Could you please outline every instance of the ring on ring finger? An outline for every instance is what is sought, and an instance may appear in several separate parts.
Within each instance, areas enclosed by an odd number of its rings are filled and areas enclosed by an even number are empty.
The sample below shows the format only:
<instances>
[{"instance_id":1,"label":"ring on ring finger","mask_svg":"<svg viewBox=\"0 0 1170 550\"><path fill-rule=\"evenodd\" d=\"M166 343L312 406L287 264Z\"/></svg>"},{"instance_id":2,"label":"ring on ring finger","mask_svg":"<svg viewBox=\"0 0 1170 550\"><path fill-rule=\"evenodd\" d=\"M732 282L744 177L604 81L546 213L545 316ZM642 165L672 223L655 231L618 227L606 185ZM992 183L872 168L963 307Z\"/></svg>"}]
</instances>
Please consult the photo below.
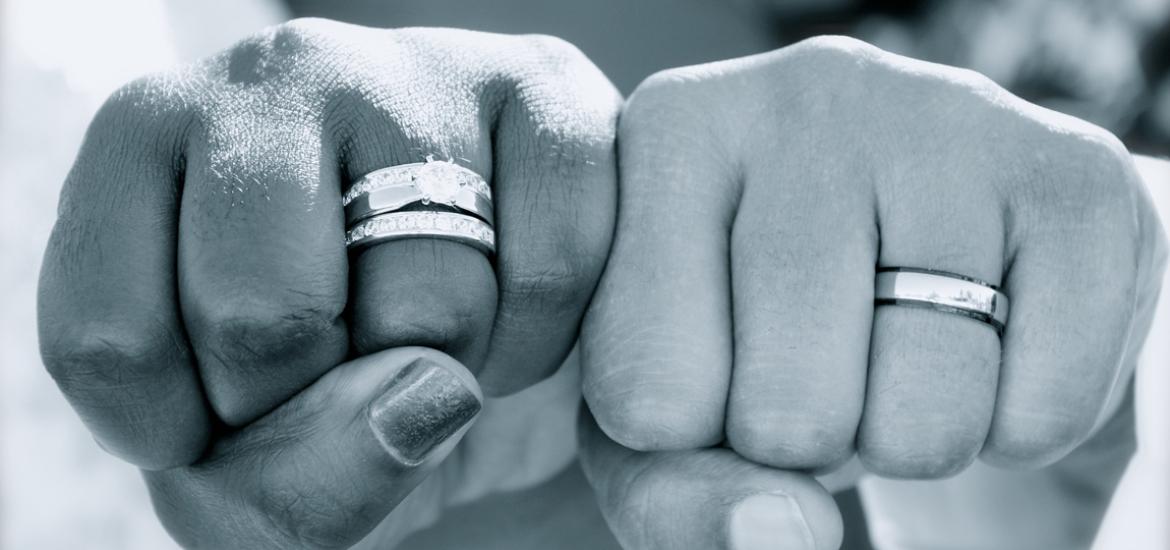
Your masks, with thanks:
<instances>
[{"instance_id":1,"label":"ring on ring finger","mask_svg":"<svg viewBox=\"0 0 1170 550\"><path fill-rule=\"evenodd\" d=\"M348 228L346 236L347 247L354 249L396 239L427 237L450 240L469 245L487 254L495 253L495 241L493 208L490 188L482 177L473 171L448 161L438 161L428 158L426 162L398 165L376 170L358 179L343 198Z\"/></svg>"}]
</instances>

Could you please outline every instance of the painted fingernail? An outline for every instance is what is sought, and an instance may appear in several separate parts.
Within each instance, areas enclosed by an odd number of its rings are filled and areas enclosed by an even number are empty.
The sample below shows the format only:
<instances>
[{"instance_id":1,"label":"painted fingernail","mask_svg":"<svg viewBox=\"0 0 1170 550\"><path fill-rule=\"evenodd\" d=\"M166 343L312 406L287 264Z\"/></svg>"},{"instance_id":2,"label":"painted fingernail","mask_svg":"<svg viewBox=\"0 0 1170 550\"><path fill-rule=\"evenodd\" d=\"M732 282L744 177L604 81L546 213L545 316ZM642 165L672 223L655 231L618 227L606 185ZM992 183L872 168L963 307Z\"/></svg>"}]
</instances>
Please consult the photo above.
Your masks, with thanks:
<instances>
[{"instance_id":1,"label":"painted fingernail","mask_svg":"<svg viewBox=\"0 0 1170 550\"><path fill-rule=\"evenodd\" d=\"M759 494L744 499L733 509L730 526L731 547L735 550L758 550L803 549L814 550L815 540L798 503L789 496L782 494Z\"/></svg>"},{"instance_id":2,"label":"painted fingernail","mask_svg":"<svg viewBox=\"0 0 1170 550\"><path fill-rule=\"evenodd\" d=\"M432 450L453 435L478 413L482 405L478 397L451 371L427 359L420 358L403 368L391 379L383 393L372 401L368 409L368 420L373 433L389 454L404 465L415 466L425 460Z\"/></svg>"}]
</instances>

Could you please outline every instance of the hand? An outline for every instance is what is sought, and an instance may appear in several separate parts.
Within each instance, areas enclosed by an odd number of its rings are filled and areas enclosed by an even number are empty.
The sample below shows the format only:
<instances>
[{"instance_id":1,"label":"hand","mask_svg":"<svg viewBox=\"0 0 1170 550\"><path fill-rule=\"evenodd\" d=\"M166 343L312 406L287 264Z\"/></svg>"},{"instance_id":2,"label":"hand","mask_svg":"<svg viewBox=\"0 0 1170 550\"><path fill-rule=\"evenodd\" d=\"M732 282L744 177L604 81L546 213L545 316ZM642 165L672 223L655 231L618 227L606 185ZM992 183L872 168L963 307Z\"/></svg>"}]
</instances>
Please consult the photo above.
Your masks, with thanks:
<instances>
[{"instance_id":1,"label":"hand","mask_svg":"<svg viewBox=\"0 0 1170 550\"><path fill-rule=\"evenodd\" d=\"M758 464L794 470L830 470L856 453L868 470L887 477L923 479L953 476L977 459L1008 468L1040 468L1053 464L1082 444L1119 409L1132 372L1133 358L1148 330L1166 250L1156 218L1126 151L1114 137L1091 125L1024 103L975 73L901 58L846 38L818 38L768 54L668 71L648 79L630 98L621 117L619 218L612 255L582 330L584 396L604 435L632 451L692 450L725 442L739 455ZM959 273L1001 285L1013 304L1002 340L989 325L933 310L873 305L875 266L921 267ZM832 547L829 532L814 547Z\"/></svg>"},{"instance_id":2,"label":"hand","mask_svg":"<svg viewBox=\"0 0 1170 550\"><path fill-rule=\"evenodd\" d=\"M116 93L98 113L63 191L58 221L45 258L40 291L40 333L45 364L98 441L109 451L145 469L159 516L175 538L189 547L345 547L367 534L451 451L480 409L482 383L492 394L514 392L550 375L568 355L610 243L616 190L613 140L620 97L604 77L574 48L553 38L499 36L443 29L376 30L312 19L278 26L194 66L135 82ZM341 200L343 185L377 168L421 160L428 155L455 160L490 179L494 189L498 252L494 262L473 248L449 241L414 239L384 243L347 258ZM516 476L486 475L516 463L516 450L531 450L535 475L555 473L570 457L501 438L503 453L481 438L456 460L466 486L437 495L397 524L405 532L447 501L517 483ZM533 422L495 413L490 401L476 430L489 434L525 429ZM570 396L542 419L572 418L578 399Z\"/></svg>"}]
</instances>

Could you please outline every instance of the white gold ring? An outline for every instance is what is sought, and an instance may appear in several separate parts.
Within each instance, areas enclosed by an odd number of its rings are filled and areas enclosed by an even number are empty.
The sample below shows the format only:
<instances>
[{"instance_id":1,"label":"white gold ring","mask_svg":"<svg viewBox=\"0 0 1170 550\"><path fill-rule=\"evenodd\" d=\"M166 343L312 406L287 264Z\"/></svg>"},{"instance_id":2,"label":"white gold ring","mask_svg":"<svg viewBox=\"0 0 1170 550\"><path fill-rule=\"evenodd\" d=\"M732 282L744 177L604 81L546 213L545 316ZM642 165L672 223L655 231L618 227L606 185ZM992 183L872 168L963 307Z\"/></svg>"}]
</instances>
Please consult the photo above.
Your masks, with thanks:
<instances>
[{"instance_id":1,"label":"white gold ring","mask_svg":"<svg viewBox=\"0 0 1170 550\"><path fill-rule=\"evenodd\" d=\"M393 240L420 237L431 237L464 243L492 255L495 249L494 217L491 190L485 179L472 170L449 161L435 160L428 156L425 162L396 165L373 171L358 179L343 196L347 228L346 245L353 249Z\"/></svg>"},{"instance_id":2,"label":"white gold ring","mask_svg":"<svg viewBox=\"0 0 1170 550\"><path fill-rule=\"evenodd\" d=\"M1009 311L1009 298L995 286L977 279L949 272L916 268L898 267L879 269L876 275L875 290L875 303L879 305L897 305L928 308L960 315L987 323L1001 334L1006 324Z\"/></svg>"},{"instance_id":3,"label":"white gold ring","mask_svg":"<svg viewBox=\"0 0 1170 550\"><path fill-rule=\"evenodd\" d=\"M491 226L482 220L459 213L426 211L411 211L381 214L361 221L346 233L346 247L357 249L388 241L423 237L450 240L471 246L489 255L495 253L495 233Z\"/></svg>"}]
</instances>

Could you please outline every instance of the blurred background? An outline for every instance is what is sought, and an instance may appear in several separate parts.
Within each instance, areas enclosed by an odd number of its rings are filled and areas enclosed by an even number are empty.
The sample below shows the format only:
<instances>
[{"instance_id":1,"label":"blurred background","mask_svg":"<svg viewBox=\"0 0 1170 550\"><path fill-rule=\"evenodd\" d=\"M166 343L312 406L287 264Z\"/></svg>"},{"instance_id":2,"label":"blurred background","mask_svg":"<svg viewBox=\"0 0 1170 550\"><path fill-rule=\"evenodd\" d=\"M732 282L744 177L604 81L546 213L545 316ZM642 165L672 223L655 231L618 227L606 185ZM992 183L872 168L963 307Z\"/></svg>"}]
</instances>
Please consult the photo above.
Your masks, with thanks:
<instances>
[{"instance_id":1,"label":"blurred background","mask_svg":"<svg viewBox=\"0 0 1170 550\"><path fill-rule=\"evenodd\" d=\"M770 50L815 34L849 34L902 54L978 70L1027 99L1090 120L1120 135L1135 153L1170 155L1170 0L903 0L492 0L287 0L4 0L0 7L0 300L0 549L165 549L174 547L154 518L136 470L102 454L41 367L36 341L35 290L41 254L54 218L57 194L92 113L115 87L135 77L207 55L267 25L297 16L321 16L374 26L451 26L512 33L537 32L559 36L579 46L626 94L652 71ZM1144 366L1138 377L1140 450L1120 490L1097 545L1101 549L1170 548L1170 406L1163 397L1170 385L1166 370ZM847 549L869 548L866 530L851 532ZM855 518L860 513L855 496L844 495L841 502ZM1153 345L1164 345L1165 336L1154 335Z\"/></svg>"}]
</instances>

